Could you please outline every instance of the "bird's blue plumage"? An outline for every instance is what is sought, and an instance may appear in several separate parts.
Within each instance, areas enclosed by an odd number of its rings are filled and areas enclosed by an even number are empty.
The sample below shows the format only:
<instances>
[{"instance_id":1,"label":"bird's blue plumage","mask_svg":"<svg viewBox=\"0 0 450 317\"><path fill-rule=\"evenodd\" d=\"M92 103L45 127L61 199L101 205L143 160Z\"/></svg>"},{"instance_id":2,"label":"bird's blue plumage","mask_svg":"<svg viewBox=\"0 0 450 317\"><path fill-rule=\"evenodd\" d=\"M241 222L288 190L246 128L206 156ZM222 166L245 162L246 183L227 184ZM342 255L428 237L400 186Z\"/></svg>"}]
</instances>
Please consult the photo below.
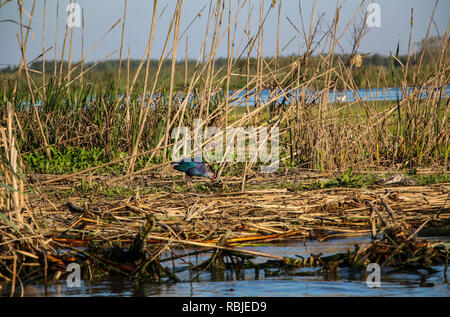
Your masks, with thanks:
<instances>
[{"instance_id":1,"label":"bird's blue plumage","mask_svg":"<svg viewBox=\"0 0 450 317\"><path fill-rule=\"evenodd\" d=\"M196 162L186 161L180 161L182 162L173 163L171 164L176 164L174 167L174 169L184 172L186 172L192 168L194 168L198 165L197 164Z\"/></svg>"},{"instance_id":2,"label":"bird's blue plumage","mask_svg":"<svg viewBox=\"0 0 450 317\"><path fill-rule=\"evenodd\" d=\"M195 161L182 159L181 161L172 163L174 165L174 169L183 172L188 176L201 176L211 178L212 173L209 171L203 162L197 162Z\"/></svg>"}]
</instances>

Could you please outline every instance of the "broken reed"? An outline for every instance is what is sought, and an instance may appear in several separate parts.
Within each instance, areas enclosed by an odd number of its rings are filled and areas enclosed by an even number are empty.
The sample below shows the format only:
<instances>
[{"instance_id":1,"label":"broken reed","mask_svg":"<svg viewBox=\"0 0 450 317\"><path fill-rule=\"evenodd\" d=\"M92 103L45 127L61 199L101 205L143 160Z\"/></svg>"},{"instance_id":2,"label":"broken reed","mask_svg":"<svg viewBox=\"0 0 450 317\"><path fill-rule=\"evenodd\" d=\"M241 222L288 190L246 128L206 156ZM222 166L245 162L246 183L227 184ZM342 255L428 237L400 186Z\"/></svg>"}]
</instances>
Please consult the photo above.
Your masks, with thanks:
<instances>
[{"instance_id":1,"label":"broken reed","mask_svg":"<svg viewBox=\"0 0 450 317\"><path fill-rule=\"evenodd\" d=\"M24 181L22 172L23 168L16 146L16 138L13 132L13 121L14 113L13 108L10 102L7 102L7 115L6 126L0 126L0 135L1 143L0 154L2 159L0 163L0 210L7 210L11 212L10 220L13 220L16 225L21 226L23 222L22 209L25 205Z\"/></svg>"}]
</instances>

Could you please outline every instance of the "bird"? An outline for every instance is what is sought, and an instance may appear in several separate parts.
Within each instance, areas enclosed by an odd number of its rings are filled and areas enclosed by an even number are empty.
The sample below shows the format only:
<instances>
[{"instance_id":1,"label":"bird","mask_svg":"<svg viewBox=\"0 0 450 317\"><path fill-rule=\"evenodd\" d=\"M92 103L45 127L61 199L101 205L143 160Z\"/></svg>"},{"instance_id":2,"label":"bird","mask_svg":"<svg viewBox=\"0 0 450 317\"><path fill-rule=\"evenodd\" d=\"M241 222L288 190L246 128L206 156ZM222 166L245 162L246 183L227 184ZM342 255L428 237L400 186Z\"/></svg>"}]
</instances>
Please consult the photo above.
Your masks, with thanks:
<instances>
[{"instance_id":1,"label":"bird","mask_svg":"<svg viewBox=\"0 0 450 317\"><path fill-rule=\"evenodd\" d=\"M188 187L190 187L190 183L191 177L197 176L201 177L205 177L211 179L211 183L214 183L215 178L216 174L209 170L202 161L196 161L189 159L183 159L180 161L171 163L174 169L185 173L188 177L187 179Z\"/></svg>"}]
</instances>

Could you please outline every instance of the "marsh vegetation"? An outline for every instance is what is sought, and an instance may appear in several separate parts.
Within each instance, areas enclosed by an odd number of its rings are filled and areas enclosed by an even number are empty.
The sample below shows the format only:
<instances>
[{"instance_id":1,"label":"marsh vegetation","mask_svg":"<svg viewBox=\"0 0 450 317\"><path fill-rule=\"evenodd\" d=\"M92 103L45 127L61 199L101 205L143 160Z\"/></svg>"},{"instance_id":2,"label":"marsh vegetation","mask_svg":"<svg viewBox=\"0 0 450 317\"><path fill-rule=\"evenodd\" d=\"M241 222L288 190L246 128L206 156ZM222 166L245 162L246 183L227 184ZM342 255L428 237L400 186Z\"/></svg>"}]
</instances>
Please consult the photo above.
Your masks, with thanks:
<instances>
[{"instance_id":1,"label":"marsh vegetation","mask_svg":"<svg viewBox=\"0 0 450 317\"><path fill-rule=\"evenodd\" d=\"M448 228L449 210L450 100L447 94L449 81L449 28L438 38L427 35L419 45L409 42L407 55L401 56L394 50L384 57L360 53L359 45L367 30L364 21L340 21L340 6L324 32L314 4L310 26L303 25L304 12L300 11L299 25L293 24L293 39L302 49L294 56L285 56L279 39L275 42L277 55L269 58L263 54L265 16L275 14L280 22L281 1L252 3L242 0L236 13L229 10L229 1L217 0L200 9L194 20L204 16L208 22L199 56L179 59L188 40L188 30L179 29L183 2L179 0L173 12L164 12L170 23L161 57L151 55L158 13L162 4L155 0L145 53L141 60L131 60L120 43L120 59L86 63L88 52L80 61L72 61L72 32L66 27L63 48L43 48L42 54L31 60L25 59L33 10L27 19L19 2L22 27L18 35L21 57L21 65L0 71L1 162L0 167L0 278L11 284L10 294L15 295L19 285L39 281L50 283L62 275L65 264L76 259L100 275L112 272L158 282L164 277L175 280L173 272L164 270L159 263L161 251L170 251L173 244L216 248L211 262L228 255L237 261L247 261L232 250L232 246L244 241L267 241L299 237L314 238L357 230L386 232L387 223L374 209L390 211L393 204L403 225L395 234L407 232L398 242L426 253L424 244L415 243L410 226L439 226ZM260 176L257 161L211 163L219 178L218 184L211 186L199 180L193 188L185 188L182 177L169 169L173 142L170 131L177 126L193 127L194 119L202 119L203 125L224 128L241 126L280 127L280 170L272 175ZM376 89L398 87L403 93L395 100L368 100L358 95L358 89ZM383 190L381 180L393 174L403 174L414 181L414 189ZM353 51L344 55L336 53L343 34L353 29ZM337 102L329 99L329 92L351 91L356 99ZM433 260L444 263L448 252L432 248ZM228 52L226 58L216 58L217 45L226 42ZM237 27L247 35L240 45L234 45ZM110 29L125 28L126 0L124 14ZM376 259L377 247L366 248L368 257ZM237 15L249 16L246 25L238 24ZM201 218L197 226L185 218L189 215ZM105 253L120 248L116 257ZM222 264L208 262L203 269ZM337 31L340 24L346 25L342 34ZM299 265L279 258L286 265ZM76 253L59 253L62 248ZM364 12L362 2L356 12ZM341 257L342 263L354 263ZM263 90L270 97L262 99ZM145 244L156 242L150 249ZM77 245L91 248L79 250Z\"/></svg>"}]
</instances>

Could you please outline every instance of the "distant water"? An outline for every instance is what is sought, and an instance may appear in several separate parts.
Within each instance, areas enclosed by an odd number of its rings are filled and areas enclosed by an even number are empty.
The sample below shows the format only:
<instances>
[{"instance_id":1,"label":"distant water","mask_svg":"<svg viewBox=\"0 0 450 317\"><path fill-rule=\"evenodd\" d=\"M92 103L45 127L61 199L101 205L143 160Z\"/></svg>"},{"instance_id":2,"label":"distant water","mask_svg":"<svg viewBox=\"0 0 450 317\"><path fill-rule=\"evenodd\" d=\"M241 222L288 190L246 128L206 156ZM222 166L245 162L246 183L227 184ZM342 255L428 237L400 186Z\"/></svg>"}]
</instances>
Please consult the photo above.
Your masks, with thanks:
<instances>
[{"instance_id":1,"label":"distant water","mask_svg":"<svg viewBox=\"0 0 450 317\"><path fill-rule=\"evenodd\" d=\"M392 88L366 89L335 91L330 91L328 94L328 100L331 102L353 102L358 100L369 101L384 101L401 99L403 96L402 88L396 87ZM246 94L249 94L249 106L255 105L255 94L253 90L248 92L244 91L233 98L236 105L244 106L246 102L245 98ZM322 91L306 90L303 94L307 102L313 102L322 96ZM275 91L266 90L261 91L261 102L266 102L271 100L275 95ZM447 85L443 91L441 97L445 97L450 96L450 85ZM427 98L432 93L431 89L422 91L420 98ZM294 91L287 95L288 98L295 98L297 92L302 97L302 91ZM406 89L406 94L410 94L414 90L413 86ZM283 103L284 96L277 99L278 103ZM281 94L280 89L276 93ZM229 94L233 97L233 92ZM287 99L285 102L289 103Z\"/></svg>"},{"instance_id":2,"label":"distant water","mask_svg":"<svg viewBox=\"0 0 450 317\"><path fill-rule=\"evenodd\" d=\"M392 88L366 89L358 89L354 91L349 90L337 91L329 91L328 96L329 102L352 102L360 100L365 101L384 101L401 99L403 95L402 88L396 87ZM281 90L276 91L270 90L262 90L260 98L260 103L265 103L273 99L276 93L283 96L277 99L278 103L290 103L290 100L294 99L297 93L301 96L304 96L306 103L316 103L323 93L321 91L313 90L305 90L302 94L302 90L294 91L290 91L286 93L287 100L281 93ZM230 91L229 95L232 97L231 104L233 106L246 106L246 96L249 95L248 102L249 106L254 106L256 94L255 90L247 91L245 90L236 95L236 91ZM445 97L450 96L450 85L447 85L443 91L441 97ZM429 89L421 92L420 98L426 98L433 92ZM23 102L20 106L30 109L31 103L29 102ZM410 94L414 90L413 86L406 89L406 94ZM93 95L90 100L86 100L86 108L95 98ZM42 101L38 100L36 104L39 108L42 104ZM180 104L185 96L178 96ZM155 94L153 98L157 99L161 97ZM139 103L142 99L142 96L139 97ZM189 99L193 100L192 94ZM121 98L126 96L119 95ZM125 98L123 98L123 102L125 102ZM146 98L150 97L148 94ZM215 96L211 98L214 100Z\"/></svg>"}]
</instances>

